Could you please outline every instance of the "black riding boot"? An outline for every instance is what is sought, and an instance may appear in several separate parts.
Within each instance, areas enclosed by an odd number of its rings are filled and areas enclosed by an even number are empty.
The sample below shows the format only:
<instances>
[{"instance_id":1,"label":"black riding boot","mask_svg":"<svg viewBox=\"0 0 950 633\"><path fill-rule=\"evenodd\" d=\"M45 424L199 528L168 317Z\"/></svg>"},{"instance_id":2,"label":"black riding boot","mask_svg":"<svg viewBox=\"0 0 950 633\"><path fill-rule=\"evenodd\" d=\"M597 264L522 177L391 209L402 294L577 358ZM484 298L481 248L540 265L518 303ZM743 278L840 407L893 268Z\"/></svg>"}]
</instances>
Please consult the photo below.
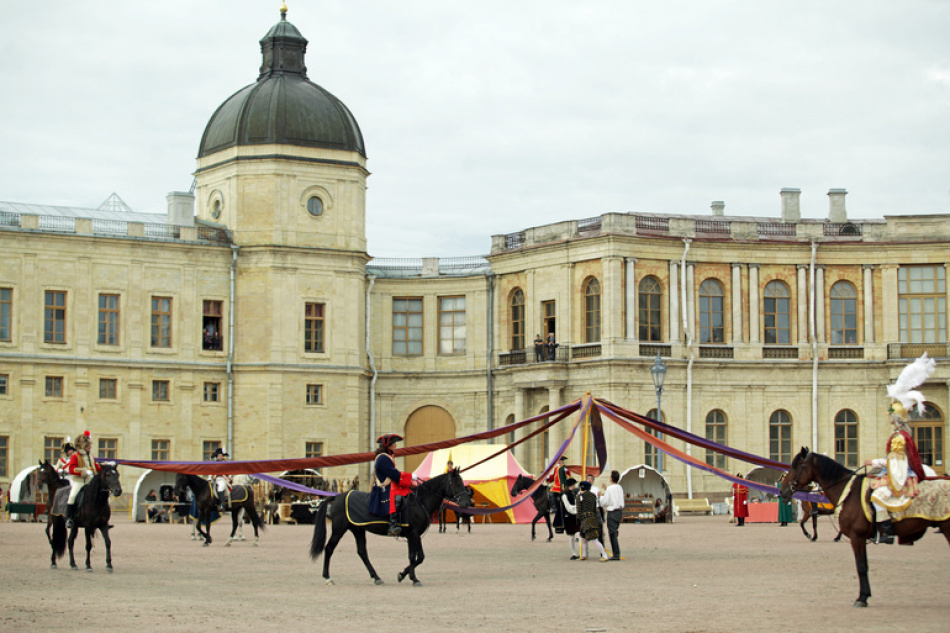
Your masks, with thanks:
<instances>
[{"instance_id":1,"label":"black riding boot","mask_svg":"<svg viewBox=\"0 0 950 633\"><path fill-rule=\"evenodd\" d=\"M74 526L75 504L68 504L66 507L66 525L67 529L72 529Z\"/></svg>"},{"instance_id":2,"label":"black riding boot","mask_svg":"<svg viewBox=\"0 0 950 633\"><path fill-rule=\"evenodd\" d=\"M391 513L389 519L389 523L388 536L397 537L401 535L401 528L398 524L397 519L397 513Z\"/></svg>"},{"instance_id":3,"label":"black riding boot","mask_svg":"<svg viewBox=\"0 0 950 633\"><path fill-rule=\"evenodd\" d=\"M894 540L894 535L892 521L889 519L878 524L877 529L877 533L875 543L880 544L893 544Z\"/></svg>"}]
</instances>

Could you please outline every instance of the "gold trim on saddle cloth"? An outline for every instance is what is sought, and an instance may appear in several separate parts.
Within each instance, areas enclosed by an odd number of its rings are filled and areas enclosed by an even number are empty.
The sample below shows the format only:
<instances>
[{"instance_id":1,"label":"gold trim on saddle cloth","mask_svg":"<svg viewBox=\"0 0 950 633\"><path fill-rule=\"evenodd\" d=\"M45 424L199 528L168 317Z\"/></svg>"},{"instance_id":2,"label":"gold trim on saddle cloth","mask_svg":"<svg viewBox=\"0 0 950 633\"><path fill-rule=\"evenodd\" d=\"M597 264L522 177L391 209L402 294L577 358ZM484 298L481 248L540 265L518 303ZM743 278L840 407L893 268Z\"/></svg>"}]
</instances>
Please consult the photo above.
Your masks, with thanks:
<instances>
[{"instance_id":1,"label":"gold trim on saddle cloth","mask_svg":"<svg viewBox=\"0 0 950 633\"><path fill-rule=\"evenodd\" d=\"M345 510L348 521L352 524L358 526L365 526L377 524L388 524L388 518L382 518L378 520L363 522L355 521L350 513L349 504L351 494L345 494Z\"/></svg>"},{"instance_id":2,"label":"gold trim on saddle cloth","mask_svg":"<svg viewBox=\"0 0 950 633\"><path fill-rule=\"evenodd\" d=\"M835 521L839 520L840 513L846 499L857 476L853 475L850 479L843 490L835 509L834 515ZM861 505L865 515L869 522L873 523L866 500L867 496L866 492L869 478L865 477L862 483L861 492Z\"/></svg>"}]
</instances>

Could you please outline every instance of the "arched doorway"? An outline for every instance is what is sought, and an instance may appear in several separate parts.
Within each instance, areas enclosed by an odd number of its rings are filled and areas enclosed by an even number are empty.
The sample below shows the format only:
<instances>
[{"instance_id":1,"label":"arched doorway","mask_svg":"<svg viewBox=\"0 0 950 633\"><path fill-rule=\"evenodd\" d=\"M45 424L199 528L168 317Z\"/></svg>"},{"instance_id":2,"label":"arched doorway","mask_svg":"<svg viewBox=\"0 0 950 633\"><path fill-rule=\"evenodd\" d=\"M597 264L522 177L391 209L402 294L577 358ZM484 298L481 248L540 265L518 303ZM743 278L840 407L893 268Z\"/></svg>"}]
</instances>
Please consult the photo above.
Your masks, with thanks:
<instances>
[{"instance_id":1,"label":"arched doorway","mask_svg":"<svg viewBox=\"0 0 950 633\"><path fill-rule=\"evenodd\" d=\"M405 446L411 446L449 439L455 437L455 422L451 415L443 408L433 405L427 405L416 410L408 418L405 428ZM404 471L414 471L426 457L424 453L405 457Z\"/></svg>"}]
</instances>

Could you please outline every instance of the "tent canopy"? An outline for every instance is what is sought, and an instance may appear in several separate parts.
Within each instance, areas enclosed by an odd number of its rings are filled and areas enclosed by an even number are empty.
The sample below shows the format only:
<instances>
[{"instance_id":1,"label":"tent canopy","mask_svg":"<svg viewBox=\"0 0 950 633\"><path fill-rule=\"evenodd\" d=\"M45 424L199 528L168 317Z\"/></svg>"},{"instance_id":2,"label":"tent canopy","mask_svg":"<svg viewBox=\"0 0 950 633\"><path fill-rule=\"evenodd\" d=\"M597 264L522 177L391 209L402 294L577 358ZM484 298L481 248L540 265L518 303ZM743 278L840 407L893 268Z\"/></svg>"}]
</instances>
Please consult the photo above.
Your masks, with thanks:
<instances>
[{"instance_id":1,"label":"tent canopy","mask_svg":"<svg viewBox=\"0 0 950 633\"><path fill-rule=\"evenodd\" d=\"M145 521L146 515L146 508L143 504L147 495L151 490L155 490L156 494L160 494L161 487L167 485L174 486L176 482L177 473L164 471L159 471L148 469L140 476L136 482L133 493L133 501L131 511L133 521L140 522Z\"/></svg>"},{"instance_id":2,"label":"tent canopy","mask_svg":"<svg viewBox=\"0 0 950 633\"><path fill-rule=\"evenodd\" d=\"M457 468L461 468L463 481L475 491L475 502L479 504L483 500L491 507L502 507L511 505L510 489L519 475L532 476L523 469L510 451L506 451L490 460L469 470L465 468L482 460L501 449L501 445L487 445L465 444L448 449L440 449L429 453L417 469L413 472L413 476L422 479L428 479L446 472L447 462L451 460ZM529 499L501 515L510 523L530 523L536 513L533 503Z\"/></svg>"},{"instance_id":3,"label":"tent canopy","mask_svg":"<svg viewBox=\"0 0 950 633\"><path fill-rule=\"evenodd\" d=\"M672 494L671 488L661 473L652 467L641 463L622 472L619 482L624 492L625 497L635 496L642 497L648 494L654 498L668 499Z\"/></svg>"},{"instance_id":4,"label":"tent canopy","mask_svg":"<svg viewBox=\"0 0 950 633\"><path fill-rule=\"evenodd\" d=\"M761 466L751 468L745 477L748 480L759 484L763 484L773 486L780 486L780 481L785 473L782 471ZM771 501L775 501L778 497L769 493L750 487L749 494L750 496L749 501L762 502Z\"/></svg>"}]
</instances>

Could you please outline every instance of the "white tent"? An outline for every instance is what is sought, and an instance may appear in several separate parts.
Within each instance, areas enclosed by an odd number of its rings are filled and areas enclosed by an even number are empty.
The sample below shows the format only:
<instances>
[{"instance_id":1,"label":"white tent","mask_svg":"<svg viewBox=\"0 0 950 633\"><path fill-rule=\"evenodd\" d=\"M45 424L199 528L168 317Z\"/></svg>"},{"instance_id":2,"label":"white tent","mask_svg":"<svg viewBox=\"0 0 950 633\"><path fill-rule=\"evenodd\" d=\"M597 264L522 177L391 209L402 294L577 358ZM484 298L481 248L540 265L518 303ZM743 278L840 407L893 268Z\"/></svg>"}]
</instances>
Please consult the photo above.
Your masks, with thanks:
<instances>
[{"instance_id":1,"label":"white tent","mask_svg":"<svg viewBox=\"0 0 950 633\"><path fill-rule=\"evenodd\" d=\"M138 479L134 488L132 502L131 512L133 521L142 522L146 521L146 509L144 505L146 495L154 489L158 495L160 490L163 485L174 486L176 481L177 473L171 472L151 470L146 470Z\"/></svg>"},{"instance_id":2,"label":"white tent","mask_svg":"<svg viewBox=\"0 0 950 633\"><path fill-rule=\"evenodd\" d=\"M757 466L748 471L745 477L746 480L761 484L769 485L778 487L785 471L778 470L762 466ZM772 502L777 500L776 496L760 490L750 487L749 492L749 501L761 503L764 502Z\"/></svg>"},{"instance_id":3,"label":"white tent","mask_svg":"<svg viewBox=\"0 0 950 633\"><path fill-rule=\"evenodd\" d=\"M38 465L33 465L21 471L16 475L11 483L9 490L10 494L10 501L14 503L36 503ZM14 513L10 515L12 521L32 520L32 515L22 515Z\"/></svg>"},{"instance_id":4,"label":"white tent","mask_svg":"<svg viewBox=\"0 0 950 633\"><path fill-rule=\"evenodd\" d=\"M647 497L654 499L659 498L663 500L665 504L670 505L672 498L671 488L661 473L651 466L641 463L622 472L619 482L623 490L625 499L634 497L642 499ZM670 512L669 521L673 521L673 516Z\"/></svg>"}]
</instances>

